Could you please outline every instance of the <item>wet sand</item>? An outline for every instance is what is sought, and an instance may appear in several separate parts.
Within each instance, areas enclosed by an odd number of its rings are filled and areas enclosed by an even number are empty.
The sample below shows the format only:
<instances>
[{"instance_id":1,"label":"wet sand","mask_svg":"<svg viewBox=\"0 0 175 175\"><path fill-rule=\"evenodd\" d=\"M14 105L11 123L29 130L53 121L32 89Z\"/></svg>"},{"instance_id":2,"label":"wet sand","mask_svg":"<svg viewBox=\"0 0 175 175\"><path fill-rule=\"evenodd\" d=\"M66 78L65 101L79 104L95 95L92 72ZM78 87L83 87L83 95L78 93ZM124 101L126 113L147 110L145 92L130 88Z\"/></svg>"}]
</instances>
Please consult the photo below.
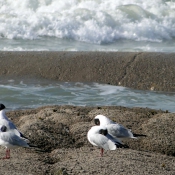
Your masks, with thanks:
<instances>
[{"instance_id":1,"label":"wet sand","mask_svg":"<svg viewBox=\"0 0 175 175\"><path fill-rule=\"evenodd\" d=\"M140 52L136 53L132 52L0 52L0 63L1 67L0 72L0 78L15 78L19 77L34 78L43 78L53 80L78 82L76 81L85 82L93 82L104 83L114 85L118 85L138 89L147 90L170 91L175 91L175 53L144 53Z\"/></svg>"}]
</instances>

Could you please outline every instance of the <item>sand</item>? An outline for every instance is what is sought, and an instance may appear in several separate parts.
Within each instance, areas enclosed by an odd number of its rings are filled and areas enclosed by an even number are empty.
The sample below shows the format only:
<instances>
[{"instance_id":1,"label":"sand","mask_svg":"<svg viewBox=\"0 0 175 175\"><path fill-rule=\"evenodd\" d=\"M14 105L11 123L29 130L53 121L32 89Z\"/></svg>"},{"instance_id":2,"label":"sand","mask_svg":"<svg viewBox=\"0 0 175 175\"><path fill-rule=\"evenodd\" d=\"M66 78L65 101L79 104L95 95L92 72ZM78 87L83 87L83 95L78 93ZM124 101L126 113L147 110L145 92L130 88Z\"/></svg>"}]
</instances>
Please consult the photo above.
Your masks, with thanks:
<instances>
[{"instance_id":1,"label":"sand","mask_svg":"<svg viewBox=\"0 0 175 175\"><path fill-rule=\"evenodd\" d=\"M109 174L113 175L120 174L126 175L133 174L148 174L173 175L175 172L175 142L174 135L175 131L174 127L175 123L175 114L148 109L140 108L108 107L87 107L65 106L48 106L36 109L16 111L11 111L7 113L8 117L12 120L23 133L28 137L32 144L37 145L40 150L20 148L11 151L11 159L7 160L1 160L0 169L3 175L15 174L38 175L50 174L57 175L79 175L83 174L88 175L104 175ZM124 140L124 143L130 147L126 149L122 148L112 151L105 151L103 157L100 157L100 152L99 148L92 146L87 139L87 131L94 125L93 118L98 114L104 114L113 120L122 124L126 127L130 129L135 133L140 134L146 134L148 137L141 137L138 139L132 139ZM5 148L0 147L0 155L2 158L5 154Z\"/></svg>"},{"instance_id":2,"label":"sand","mask_svg":"<svg viewBox=\"0 0 175 175\"><path fill-rule=\"evenodd\" d=\"M11 151L11 159L7 160L1 159L0 170L0 174L7 175L11 174L22 175L43 175L47 174L58 175L128 175L132 174L139 175L154 174L165 175L175 175L175 139L174 135L175 131L175 114L161 111L144 108L129 108L113 106L86 107L68 106L48 106L35 109L10 111L6 114L29 139L33 144L37 145L40 151L33 149L19 148ZM70 81L93 82L105 83L124 86L138 89L170 91L174 91L175 60L174 54L158 53L150 53L86 52L0 52L0 75L1 79L18 78L33 78L46 79L60 81ZM123 142L129 146L127 149L121 148L114 151L105 151L103 157L100 157L100 152L99 148L92 146L87 139L87 131L94 125L93 118L98 114L102 114L121 124L130 129L135 133L148 135L145 137L141 137L138 139L128 139ZM5 148L0 146L0 155L2 158L5 154Z\"/></svg>"},{"instance_id":3,"label":"sand","mask_svg":"<svg viewBox=\"0 0 175 175\"><path fill-rule=\"evenodd\" d=\"M0 52L0 66L1 64L0 74L1 78L15 78L19 77L34 78L43 78L47 79L60 81L85 82L95 82L124 86L137 89L151 90L168 91L175 91L175 53L163 53L119 52Z\"/></svg>"}]
</instances>

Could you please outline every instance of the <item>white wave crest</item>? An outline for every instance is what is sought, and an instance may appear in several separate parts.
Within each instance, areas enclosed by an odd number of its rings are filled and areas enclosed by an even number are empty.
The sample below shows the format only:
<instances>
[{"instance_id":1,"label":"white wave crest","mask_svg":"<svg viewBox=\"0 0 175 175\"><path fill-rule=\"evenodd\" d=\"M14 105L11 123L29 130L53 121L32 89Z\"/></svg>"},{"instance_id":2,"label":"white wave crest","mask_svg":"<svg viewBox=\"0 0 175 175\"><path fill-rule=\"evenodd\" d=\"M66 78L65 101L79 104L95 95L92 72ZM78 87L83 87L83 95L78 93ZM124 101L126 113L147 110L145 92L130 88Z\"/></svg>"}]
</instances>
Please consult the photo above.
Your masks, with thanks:
<instances>
[{"instance_id":1,"label":"white wave crest","mask_svg":"<svg viewBox=\"0 0 175 175\"><path fill-rule=\"evenodd\" d=\"M119 39L126 39L138 41L153 41L159 42L163 40L171 40L175 35L175 1L151 0L146 1L130 0L122 0L124 1L108 0L103 1L97 0L69 0L65 1L59 0L6 0L0 0L0 37L3 38L14 39L18 38L23 39L28 39L32 40L47 36L48 37L65 38L92 43L100 44L103 43L112 43Z\"/></svg>"}]
</instances>

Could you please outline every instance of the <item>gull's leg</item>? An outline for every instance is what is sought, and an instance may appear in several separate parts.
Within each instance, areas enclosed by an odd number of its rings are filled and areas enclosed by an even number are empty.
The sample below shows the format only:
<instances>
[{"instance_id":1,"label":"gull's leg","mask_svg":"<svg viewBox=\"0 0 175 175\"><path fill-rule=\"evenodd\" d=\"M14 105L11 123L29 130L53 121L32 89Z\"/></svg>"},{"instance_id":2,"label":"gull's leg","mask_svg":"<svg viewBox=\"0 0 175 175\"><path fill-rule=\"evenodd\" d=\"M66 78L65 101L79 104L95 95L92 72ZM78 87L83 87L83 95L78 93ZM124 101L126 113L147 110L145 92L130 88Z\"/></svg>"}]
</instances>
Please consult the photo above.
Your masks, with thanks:
<instances>
[{"instance_id":1,"label":"gull's leg","mask_svg":"<svg viewBox=\"0 0 175 175\"><path fill-rule=\"evenodd\" d=\"M10 149L6 149L6 156L2 159L10 159Z\"/></svg>"},{"instance_id":2,"label":"gull's leg","mask_svg":"<svg viewBox=\"0 0 175 175\"><path fill-rule=\"evenodd\" d=\"M10 149L8 149L8 158L10 158Z\"/></svg>"},{"instance_id":3,"label":"gull's leg","mask_svg":"<svg viewBox=\"0 0 175 175\"><path fill-rule=\"evenodd\" d=\"M100 154L102 158L104 150L102 147L101 149L101 153Z\"/></svg>"}]
</instances>

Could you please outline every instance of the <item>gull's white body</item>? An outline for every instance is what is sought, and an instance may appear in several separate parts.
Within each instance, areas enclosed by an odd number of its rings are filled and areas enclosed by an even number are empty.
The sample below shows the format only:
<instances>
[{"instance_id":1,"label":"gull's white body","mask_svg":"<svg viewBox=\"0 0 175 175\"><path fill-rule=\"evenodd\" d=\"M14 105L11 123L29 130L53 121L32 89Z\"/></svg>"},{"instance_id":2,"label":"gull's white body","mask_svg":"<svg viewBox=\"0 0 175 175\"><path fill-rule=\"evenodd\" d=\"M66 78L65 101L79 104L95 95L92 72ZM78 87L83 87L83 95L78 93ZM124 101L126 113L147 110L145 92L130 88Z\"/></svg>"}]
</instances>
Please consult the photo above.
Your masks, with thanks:
<instances>
[{"instance_id":1,"label":"gull's white body","mask_svg":"<svg viewBox=\"0 0 175 175\"><path fill-rule=\"evenodd\" d=\"M17 135L12 131L9 131L5 132L0 132L0 145L6 147L8 149L13 149L19 147L29 147L29 146L25 140Z\"/></svg>"},{"instance_id":2,"label":"gull's white body","mask_svg":"<svg viewBox=\"0 0 175 175\"><path fill-rule=\"evenodd\" d=\"M13 149L19 147L30 147L27 142L28 140L25 139L15 134L14 130L8 130L6 126L4 125L0 125L0 145L6 147L6 156L2 159L10 159L10 149Z\"/></svg>"},{"instance_id":3,"label":"gull's white body","mask_svg":"<svg viewBox=\"0 0 175 175\"><path fill-rule=\"evenodd\" d=\"M18 130L14 124L9 120L5 113L5 110L1 110L0 113L0 125L5 125L6 126L8 131L10 130L16 134L17 136L22 137L23 137L22 133ZM28 140L25 138L24 138L24 139Z\"/></svg>"},{"instance_id":4,"label":"gull's white body","mask_svg":"<svg viewBox=\"0 0 175 175\"><path fill-rule=\"evenodd\" d=\"M100 126L93 126L88 132L87 136L88 140L92 145L97 146L106 150L115 150L117 148L116 143L117 142L121 143L120 142L120 141L113 138L108 134L105 136L101 134L99 134L100 129L104 129L104 130L107 128Z\"/></svg>"},{"instance_id":5,"label":"gull's white body","mask_svg":"<svg viewBox=\"0 0 175 175\"><path fill-rule=\"evenodd\" d=\"M13 149L19 147L31 147L28 145L29 141L16 127L8 118L5 113L5 109L6 107L2 104L0 104L0 145L6 147L6 157L5 155L4 159L9 159L10 157L10 149Z\"/></svg>"}]
</instances>

